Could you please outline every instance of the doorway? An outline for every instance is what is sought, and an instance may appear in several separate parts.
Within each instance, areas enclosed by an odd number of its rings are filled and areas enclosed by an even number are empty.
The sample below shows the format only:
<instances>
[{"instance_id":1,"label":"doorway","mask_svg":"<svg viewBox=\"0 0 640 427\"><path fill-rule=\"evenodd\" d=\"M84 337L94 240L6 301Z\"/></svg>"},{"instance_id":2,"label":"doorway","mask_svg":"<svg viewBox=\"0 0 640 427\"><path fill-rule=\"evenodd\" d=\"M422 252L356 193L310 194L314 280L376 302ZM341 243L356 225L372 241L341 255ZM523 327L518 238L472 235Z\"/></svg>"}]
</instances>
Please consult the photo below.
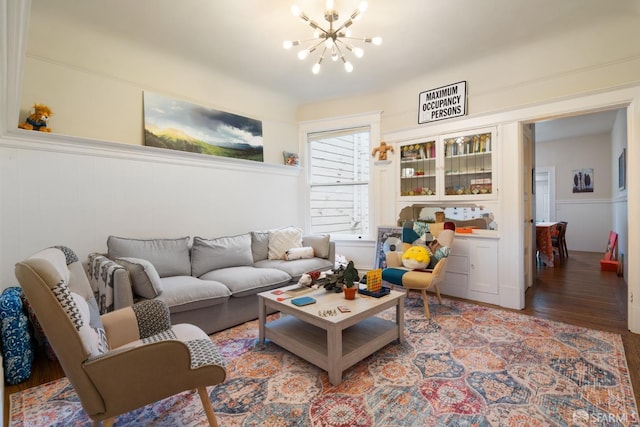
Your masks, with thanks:
<instances>
[{"instance_id":1,"label":"doorway","mask_svg":"<svg viewBox=\"0 0 640 427\"><path fill-rule=\"evenodd\" d=\"M627 248L627 189L618 188L618 157L627 147L627 112L625 107L608 110L532 122L528 126L533 127L531 149L533 160L532 166L534 186L531 196L530 210L524 215L530 215L537 221L569 221L567 240L571 250L592 253L599 259L605 245L609 230L615 230L624 236L620 249L626 254ZM595 172L594 194L573 194L571 180L573 169L592 168ZM525 132L523 138L525 150L527 145ZM556 263L556 268L562 268L562 263ZM534 282L537 271L533 268ZM532 300L527 298L527 304L532 304Z\"/></svg>"}]
</instances>

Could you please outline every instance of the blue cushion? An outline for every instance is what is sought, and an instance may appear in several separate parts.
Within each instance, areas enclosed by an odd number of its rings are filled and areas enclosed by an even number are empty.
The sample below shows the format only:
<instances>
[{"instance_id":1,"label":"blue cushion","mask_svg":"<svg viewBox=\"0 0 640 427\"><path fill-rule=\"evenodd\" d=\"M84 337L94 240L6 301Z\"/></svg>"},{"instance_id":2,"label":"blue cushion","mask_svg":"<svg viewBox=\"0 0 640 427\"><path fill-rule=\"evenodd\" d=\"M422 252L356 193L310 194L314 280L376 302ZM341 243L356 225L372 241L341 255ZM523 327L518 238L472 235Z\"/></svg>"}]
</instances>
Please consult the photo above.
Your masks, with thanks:
<instances>
[{"instance_id":1,"label":"blue cushion","mask_svg":"<svg viewBox=\"0 0 640 427\"><path fill-rule=\"evenodd\" d=\"M23 311L23 306L21 298L22 289L18 287L11 287L4 290L0 296L0 313L3 361L5 379L8 384L16 384L27 380L31 374L33 358L32 343L32 338L29 332L29 323L27 317Z\"/></svg>"},{"instance_id":2,"label":"blue cushion","mask_svg":"<svg viewBox=\"0 0 640 427\"><path fill-rule=\"evenodd\" d=\"M408 270L401 269L397 268L387 268L382 271L382 280L391 283L395 285L402 285L402 277Z\"/></svg>"}]
</instances>

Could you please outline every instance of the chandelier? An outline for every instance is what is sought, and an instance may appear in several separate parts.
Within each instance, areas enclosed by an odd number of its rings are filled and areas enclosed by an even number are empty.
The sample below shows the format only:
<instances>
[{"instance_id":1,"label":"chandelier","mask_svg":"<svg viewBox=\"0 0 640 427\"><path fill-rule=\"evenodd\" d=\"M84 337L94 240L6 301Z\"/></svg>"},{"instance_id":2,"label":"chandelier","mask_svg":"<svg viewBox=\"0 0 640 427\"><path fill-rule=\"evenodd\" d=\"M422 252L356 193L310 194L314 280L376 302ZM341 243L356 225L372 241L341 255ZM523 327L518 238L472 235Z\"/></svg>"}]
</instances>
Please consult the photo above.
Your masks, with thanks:
<instances>
[{"instance_id":1,"label":"chandelier","mask_svg":"<svg viewBox=\"0 0 640 427\"><path fill-rule=\"evenodd\" d=\"M346 71L351 73L353 66L345 57L345 50L352 52L358 59L364 55L363 49L354 46L349 42L353 40L378 45L382 43L382 37L352 37L349 28L354 22L366 9L368 5L366 1L362 1L358 7L345 22L338 26L339 14L334 8L334 0L327 0L324 17L329 24L327 29L323 28L315 21L311 19L295 5L291 8L293 15L300 18L315 30L313 38L305 40L283 41L283 48L290 49L294 46L308 46L298 52L298 59L303 60L319 48L323 49L312 68L312 72L317 75L320 71L321 64L328 51L333 61L342 60Z\"/></svg>"}]
</instances>

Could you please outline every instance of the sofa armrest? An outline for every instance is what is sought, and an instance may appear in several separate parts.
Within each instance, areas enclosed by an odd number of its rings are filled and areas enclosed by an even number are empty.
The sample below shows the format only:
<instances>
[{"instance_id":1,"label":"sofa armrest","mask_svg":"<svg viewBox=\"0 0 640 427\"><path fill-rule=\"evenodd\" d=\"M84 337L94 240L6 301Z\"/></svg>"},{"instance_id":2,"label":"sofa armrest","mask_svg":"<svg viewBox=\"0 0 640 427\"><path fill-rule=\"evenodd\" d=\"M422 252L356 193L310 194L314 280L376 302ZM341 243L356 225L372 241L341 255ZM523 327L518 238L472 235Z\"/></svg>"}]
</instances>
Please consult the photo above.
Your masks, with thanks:
<instances>
[{"instance_id":1,"label":"sofa armrest","mask_svg":"<svg viewBox=\"0 0 640 427\"><path fill-rule=\"evenodd\" d=\"M101 314L133 305L134 301L132 287L128 271L124 267L102 254L97 253L93 253L88 256L87 271L87 275Z\"/></svg>"}]
</instances>

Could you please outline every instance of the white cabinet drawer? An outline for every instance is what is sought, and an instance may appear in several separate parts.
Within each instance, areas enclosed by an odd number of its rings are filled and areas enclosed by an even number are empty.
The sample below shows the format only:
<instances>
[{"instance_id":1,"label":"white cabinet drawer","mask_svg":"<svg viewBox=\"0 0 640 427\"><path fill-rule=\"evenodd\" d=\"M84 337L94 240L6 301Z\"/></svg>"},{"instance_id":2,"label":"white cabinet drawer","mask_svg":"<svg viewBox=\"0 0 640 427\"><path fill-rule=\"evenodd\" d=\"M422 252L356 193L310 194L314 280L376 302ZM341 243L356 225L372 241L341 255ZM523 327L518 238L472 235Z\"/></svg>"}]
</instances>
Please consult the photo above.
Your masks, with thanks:
<instances>
[{"instance_id":1,"label":"white cabinet drawer","mask_svg":"<svg viewBox=\"0 0 640 427\"><path fill-rule=\"evenodd\" d=\"M469 270L469 264L468 257L465 256L449 255L447 263L447 272L466 274L468 274Z\"/></svg>"}]
</instances>

